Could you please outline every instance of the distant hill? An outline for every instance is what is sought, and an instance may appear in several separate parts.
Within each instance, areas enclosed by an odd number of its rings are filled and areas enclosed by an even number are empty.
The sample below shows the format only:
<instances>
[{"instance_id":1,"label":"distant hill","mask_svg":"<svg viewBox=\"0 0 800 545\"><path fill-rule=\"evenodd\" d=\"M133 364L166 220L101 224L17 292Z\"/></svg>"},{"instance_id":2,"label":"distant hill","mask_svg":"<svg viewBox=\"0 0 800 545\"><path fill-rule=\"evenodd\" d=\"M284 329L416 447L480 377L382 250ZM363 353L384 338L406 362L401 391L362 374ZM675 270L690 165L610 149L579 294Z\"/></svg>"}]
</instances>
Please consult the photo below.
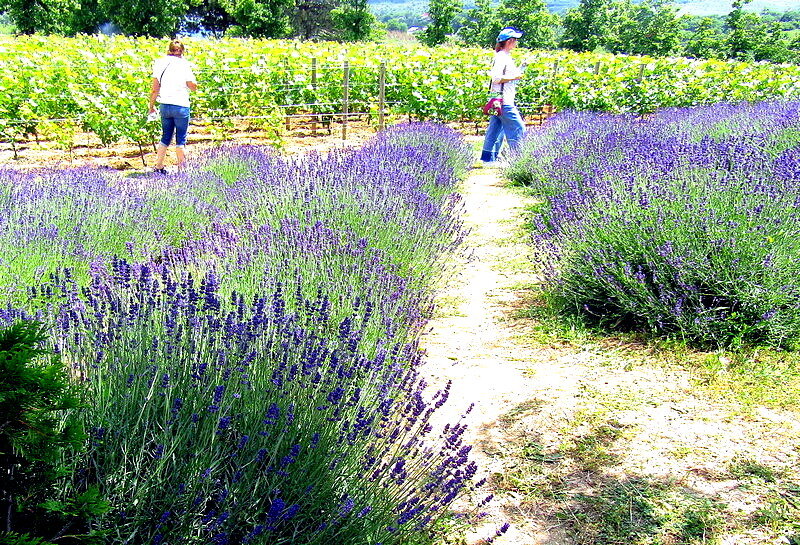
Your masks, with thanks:
<instances>
[{"instance_id":1,"label":"distant hill","mask_svg":"<svg viewBox=\"0 0 800 545\"><path fill-rule=\"evenodd\" d=\"M680 13L692 15L723 15L728 13L732 10L731 0L673 0L674 4L679 7ZM799 0L754 0L744 8L748 11L760 12L764 9L781 12L800 8ZM551 11L560 13L577 6L580 0L549 0L547 4Z\"/></svg>"},{"instance_id":2,"label":"distant hill","mask_svg":"<svg viewBox=\"0 0 800 545\"><path fill-rule=\"evenodd\" d=\"M674 3L680 7L680 12L692 15L719 15L729 13L732 9L730 0L674 0ZM797 0L754 0L744 8L748 11L760 12L766 10L781 12L800 9L800 4Z\"/></svg>"},{"instance_id":3,"label":"distant hill","mask_svg":"<svg viewBox=\"0 0 800 545\"><path fill-rule=\"evenodd\" d=\"M724 15L731 11L731 0L673 0L674 4L679 7L680 13L692 15ZM372 6L385 8L391 7L393 11L407 11L423 13L427 10L428 1L424 0L367 0ZM800 0L754 0L745 7L749 11L760 12L765 9L779 12L800 9ZM553 12L562 13L578 5L580 0L547 0L548 7ZM465 4L473 4L472 0L465 0Z\"/></svg>"}]
</instances>

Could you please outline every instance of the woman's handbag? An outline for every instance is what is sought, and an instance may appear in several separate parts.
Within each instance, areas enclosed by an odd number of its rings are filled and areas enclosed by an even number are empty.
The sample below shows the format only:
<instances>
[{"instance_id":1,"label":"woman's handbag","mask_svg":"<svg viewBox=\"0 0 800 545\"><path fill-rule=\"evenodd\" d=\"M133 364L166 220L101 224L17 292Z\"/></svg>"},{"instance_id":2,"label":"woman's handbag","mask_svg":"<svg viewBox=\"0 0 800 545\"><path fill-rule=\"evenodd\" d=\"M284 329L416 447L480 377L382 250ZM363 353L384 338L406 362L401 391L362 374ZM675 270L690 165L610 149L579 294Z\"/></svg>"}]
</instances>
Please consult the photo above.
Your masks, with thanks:
<instances>
[{"instance_id":1,"label":"woman's handbag","mask_svg":"<svg viewBox=\"0 0 800 545\"><path fill-rule=\"evenodd\" d=\"M492 97L487 100L482 109L483 113L486 115L500 115L502 112L502 108L503 102L502 97Z\"/></svg>"}]
</instances>

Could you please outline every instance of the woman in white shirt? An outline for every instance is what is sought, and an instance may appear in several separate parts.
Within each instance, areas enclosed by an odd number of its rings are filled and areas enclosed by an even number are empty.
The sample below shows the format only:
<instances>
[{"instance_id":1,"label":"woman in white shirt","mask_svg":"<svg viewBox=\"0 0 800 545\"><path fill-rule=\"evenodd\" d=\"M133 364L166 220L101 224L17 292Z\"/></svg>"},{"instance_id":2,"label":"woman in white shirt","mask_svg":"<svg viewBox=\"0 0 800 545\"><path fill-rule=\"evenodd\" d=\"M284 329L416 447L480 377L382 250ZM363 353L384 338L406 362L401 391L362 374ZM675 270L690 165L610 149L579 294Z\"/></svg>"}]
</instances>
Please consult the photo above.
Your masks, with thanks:
<instances>
[{"instance_id":1,"label":"woman in white shirt","mask_svg":"<svg viewBox=\"0 0 800 545\"><path fill-rule=\"evenodd\" d=\"M510 53L524 32L512 27L507 27L500 32L496 41L494 61L491 72L491 92L502 95L502 105L500 114L490 116L489 122L482 151L481 160L488 163L496 161L504 138L508 141L509 148L513 151L517 150L525 130L525 125L517 107L514 103L517 83L522 77L522 72L516 65Z\"/></svg>"},{"instance_id":2,"label":"woman in white shirt","mask_svg":"<svg viewBox=\"0 0 800 545\"><path fill-rule=\"evenodd\" d=\"M165 156L174 134L176 142L176 150L177 162L179 166L185 161L184 149L190 116L190 106L189 93L197 89L196 79L187 60L182 57L186 49L180 40L172 40L169 45L167 56L158 59L154 62L152 76L152 84L149 105L149 110L151 114L155 112L155 103L159 101L162 126L162 136L157 149L157 157L154 172L165 174L164 161Z\"/></svg>"}]
</instances>

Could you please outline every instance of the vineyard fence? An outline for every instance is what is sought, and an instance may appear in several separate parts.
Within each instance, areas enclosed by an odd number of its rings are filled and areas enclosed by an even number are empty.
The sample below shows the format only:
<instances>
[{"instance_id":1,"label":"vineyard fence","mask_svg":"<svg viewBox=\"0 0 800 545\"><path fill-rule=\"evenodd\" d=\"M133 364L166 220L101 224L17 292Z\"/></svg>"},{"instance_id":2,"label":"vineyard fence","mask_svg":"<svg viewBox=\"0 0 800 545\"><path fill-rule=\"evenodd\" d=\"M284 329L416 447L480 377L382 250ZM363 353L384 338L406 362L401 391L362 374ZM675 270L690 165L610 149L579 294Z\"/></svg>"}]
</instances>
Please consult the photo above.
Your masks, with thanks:
<instances>
[{"instance_id":1,"label":"vineyard fence","mask_svg":"<svg viewBox=\"0 0 800 545\"><path fill-rule=\"evenodd\" d=\"M242 78L241 83L206 88L199 91L202 98L193 104L192 125L197 126L261 122L268 125L279 119L288 132L295 126L308 126L315 136L321 127L332 133L334 125L339 125L343 142L348 139L348 130L352 120L365 118L380 131L386 126L387 116L391 114L407 115L409 121L424 120L426 116L414 111L414 107L401 99L395 90L403 83L391 83L399 78L390 76L386 61L378 65L376 82L353 82L351 76L355 67L348 61L327 65L320 64L314 57L306 74L286 64L280 71L287 75L284 81L272 84L269 89L256 89ZM19 145L32 141L40 142L38 126L46 124L54 126L86 127L83 116L69 117L14 119L3 119L0 112L0 127L28 127L24 130L0 131L0 141L11 146L16 160ZM275 96L284 98L279 103L263 106L279 110L266 113L239 113L225 110L214 105L231 101L235 98ZM552 104L517 101L529 125L541 124L556 112ZM463 118L454 116L450 118L432 118L438 121L474 124L476 132L484 125L482 117ZM329 75L322 82L319 74L339 71L338 83L334 83ZM640 81L644 78L646 65L642 63L634 80ZM600 74L602 62L597 61L590 70L596 75ZM558 75L559 63L557 59L552 66L552 81ZM305 94L317 97L311 101L297 100ZM152 143L160 131L151 127ZM336 100L320 101L318 97L340 97ZM139 145L144 163L143 145L149 144L140 140ZM66 99L65 95L47 97L51 100ZM296 78L298 74L302 75L299 82L292 82L290 75ZM475 103L475 113L480 109L481 104ZM476 78L485 79L484 75L476 73ZM148 89L143 89L143 102ZM202 71L198 79L202 83Z\"/></svg>"}]
</instances>

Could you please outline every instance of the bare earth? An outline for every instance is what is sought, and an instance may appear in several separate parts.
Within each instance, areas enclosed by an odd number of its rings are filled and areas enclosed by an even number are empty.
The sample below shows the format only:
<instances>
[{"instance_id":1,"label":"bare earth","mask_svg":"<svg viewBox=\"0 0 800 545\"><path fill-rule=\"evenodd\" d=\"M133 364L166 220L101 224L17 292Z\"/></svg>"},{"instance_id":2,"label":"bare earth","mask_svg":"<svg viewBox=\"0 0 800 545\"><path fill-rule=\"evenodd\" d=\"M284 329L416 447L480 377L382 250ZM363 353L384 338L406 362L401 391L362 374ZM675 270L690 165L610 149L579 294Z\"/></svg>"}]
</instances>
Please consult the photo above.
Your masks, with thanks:
<instances>
[{"instance_id":1,"label":"bare earth","mask_svg":"<svg viewBox=\"0 0 800 545\"><path fill-rule=\"evenodd\" d=\"M508 532L494 541L513 545L608 543L587 532L575 494L592 495L603 487L644 479L676 489L689 498L714 502L723 512L723 532L715 536L716 542L733 545L790 543L782 534L742 523L764 504L763 494L731 474L730 467L737 460L748 460L774 470L776 474L797 481L800 422L795 413L759 408L748 410L698 392L690 371L660 362L643 348L560 341L542 334L535 320L523 316L531 301L531 290L538 282L523 221L525 208L532 199L505 184L498 170L473 169L461 188L466 204L466 225L472 229L468 242L475 255L463 262L438 297L439 309L423 342L428 355L424 370L433 390L452 380L452 393L443 420L456 420L469 404L476 403L468 417L474 457L490 483L473 501L493 492L496 496L484 509L488 515L455 532L452 543L483 543L503 521L512 523Z\"/></svg>"}]
</instances>

